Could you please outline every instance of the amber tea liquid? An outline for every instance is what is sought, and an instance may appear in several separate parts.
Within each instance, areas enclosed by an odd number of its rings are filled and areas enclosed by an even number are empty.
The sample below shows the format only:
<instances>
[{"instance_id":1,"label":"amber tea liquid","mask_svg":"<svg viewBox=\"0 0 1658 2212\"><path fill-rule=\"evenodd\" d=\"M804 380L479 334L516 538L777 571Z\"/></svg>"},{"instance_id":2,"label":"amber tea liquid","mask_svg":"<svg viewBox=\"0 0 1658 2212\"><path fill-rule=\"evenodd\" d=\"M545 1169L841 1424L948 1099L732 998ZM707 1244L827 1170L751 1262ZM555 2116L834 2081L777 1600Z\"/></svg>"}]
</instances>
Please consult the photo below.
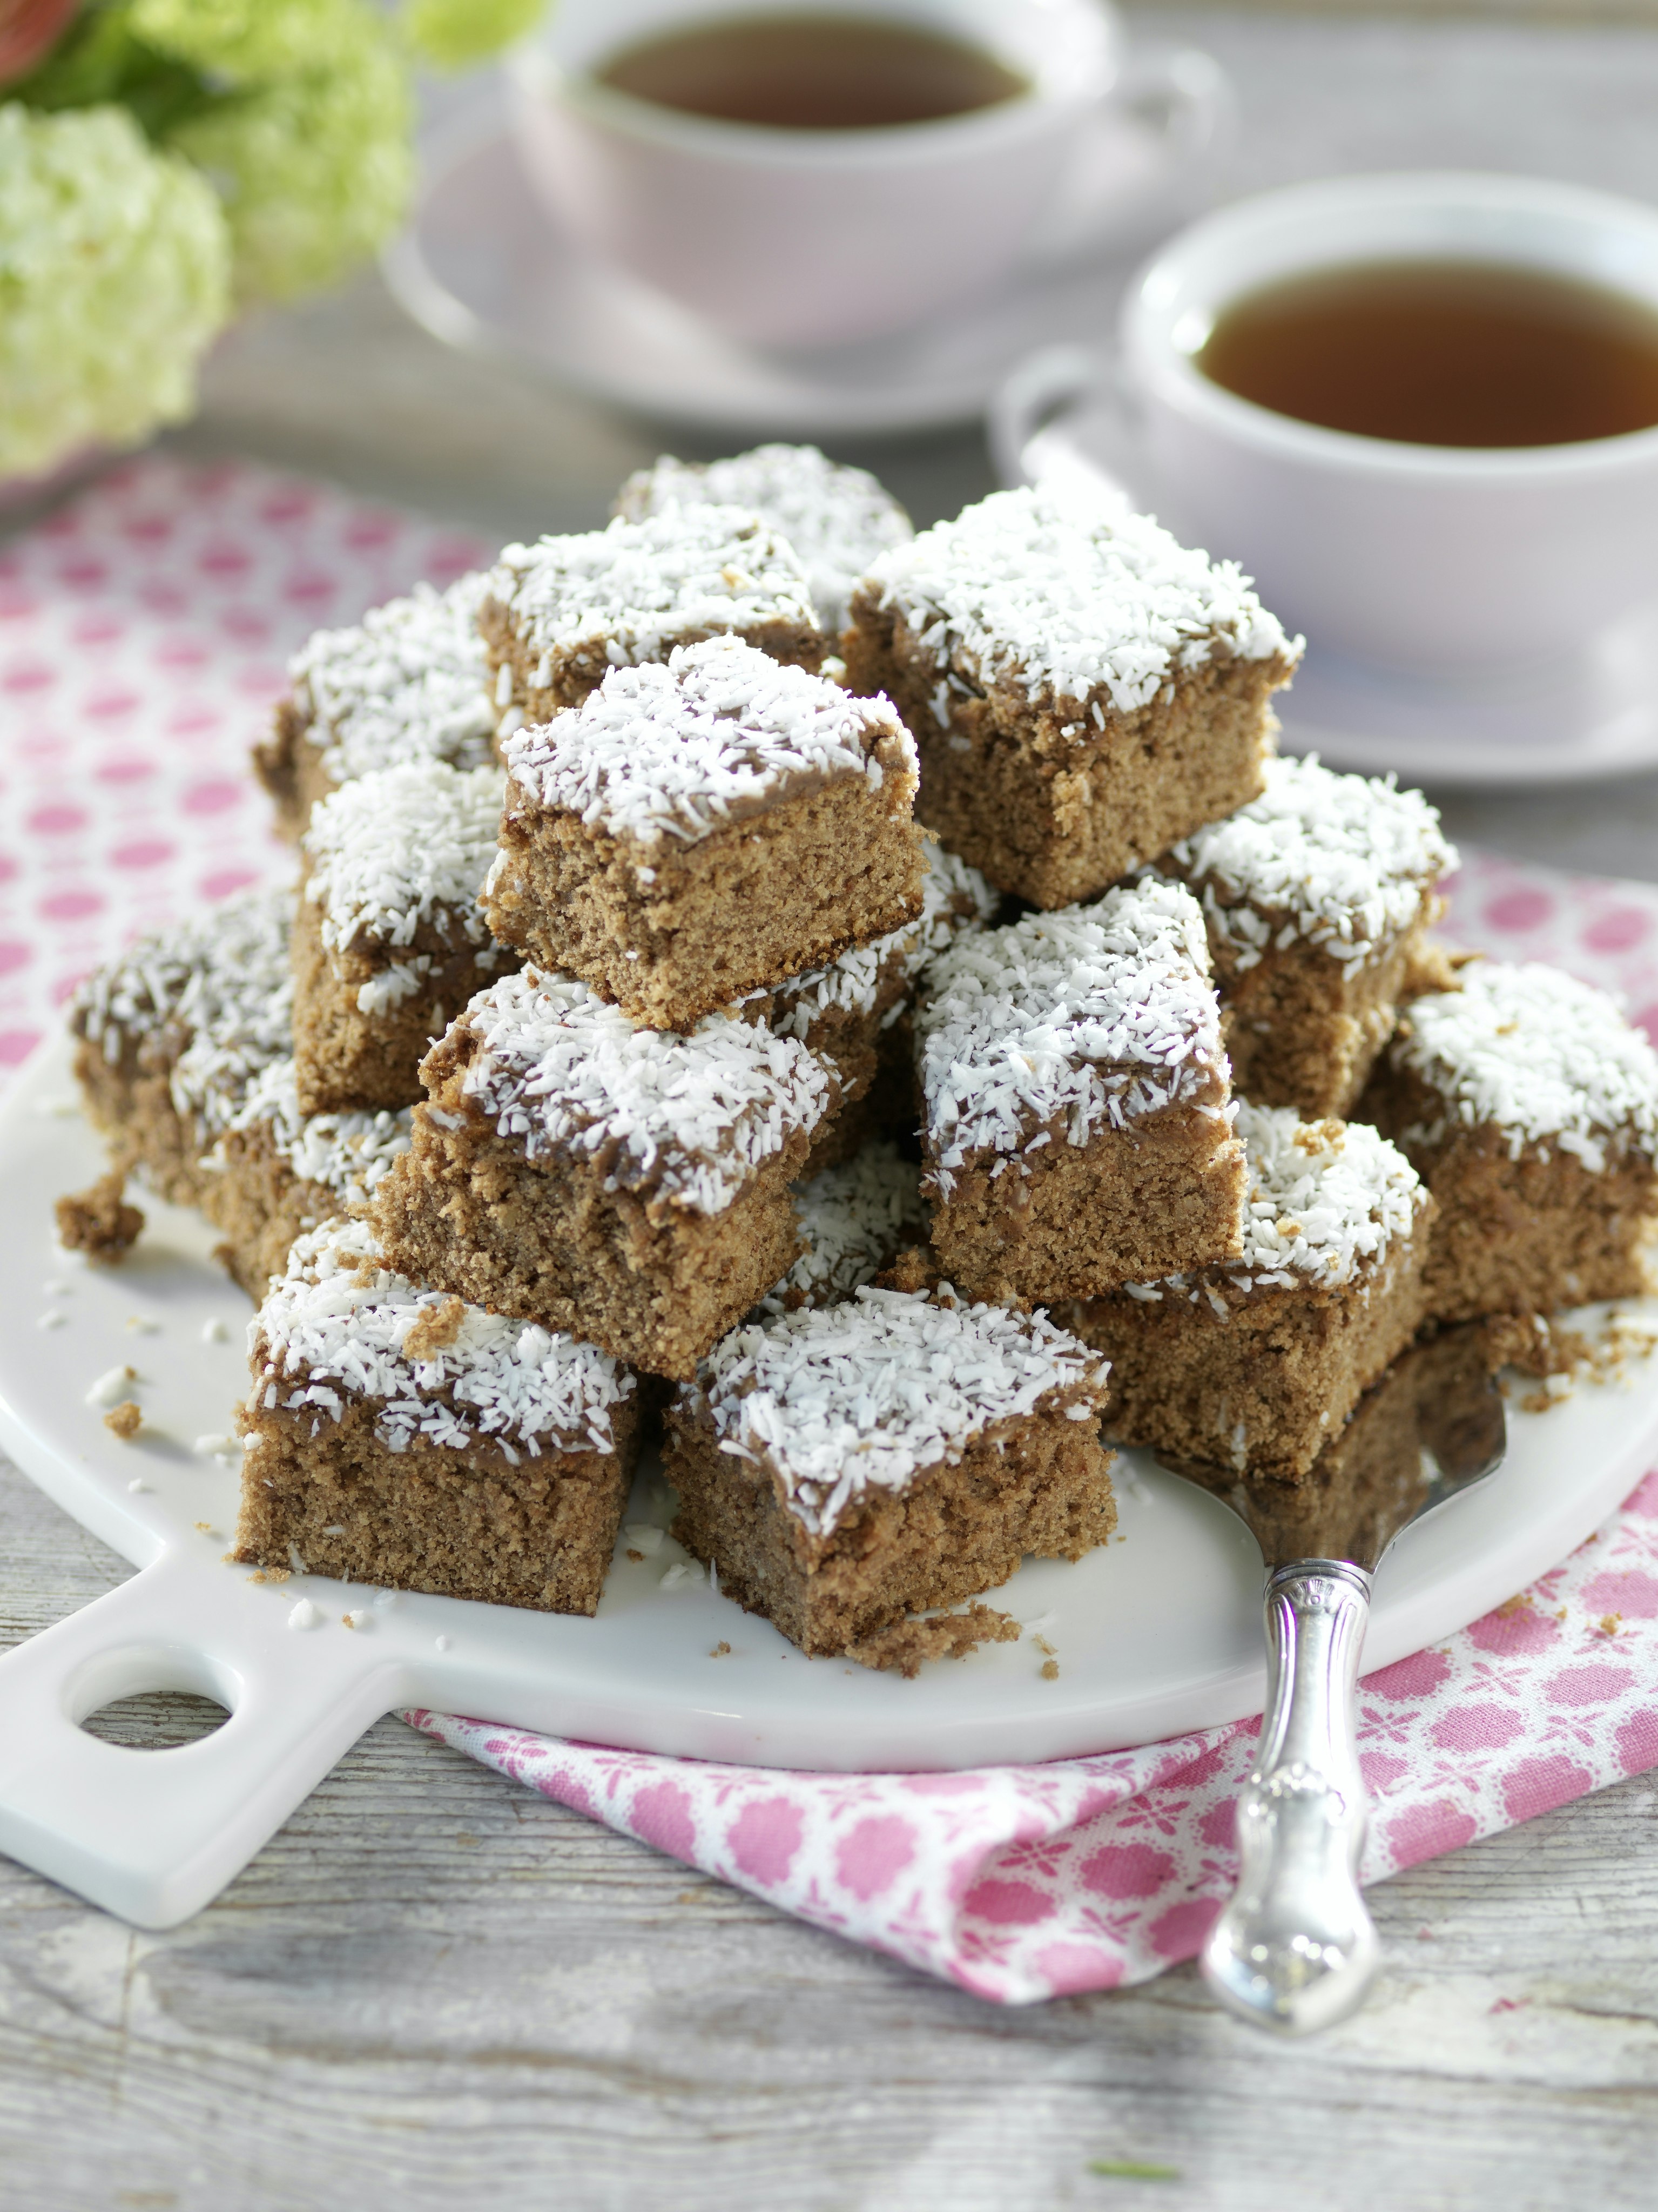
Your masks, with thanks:
<instances>
[{"instance_id":1,"label":"amber tea liquid","mask_svg":"<svg viewBox=\"0 0 1658 2212\"><path fill-rule=\"evenodd\" d=\"M1395 261L1322 270L1266 286L1227 307L1194 360L1206 377L1242 398L1309 423L1386 440L1458 448L1518 448L1565 444L1620 435L1658 424L1658 313L1631 296L1546 272L1485 263Z\"/></svg>"},{"instance_id":2,"label":"amber tea liquid","mask_svg":"<svg viewBox=\"0 0 1658 2212\"><path fill-rule=\"evenodd\" d=\"M598 82L659 105L723 121L793 130L865 130L938 120L994 106L1027 92L1029 82L977 46L930 29L853 15L829 15L734 18L689 25L644 40L610 58L596 73Z\"/></svg>"}]
</instances>

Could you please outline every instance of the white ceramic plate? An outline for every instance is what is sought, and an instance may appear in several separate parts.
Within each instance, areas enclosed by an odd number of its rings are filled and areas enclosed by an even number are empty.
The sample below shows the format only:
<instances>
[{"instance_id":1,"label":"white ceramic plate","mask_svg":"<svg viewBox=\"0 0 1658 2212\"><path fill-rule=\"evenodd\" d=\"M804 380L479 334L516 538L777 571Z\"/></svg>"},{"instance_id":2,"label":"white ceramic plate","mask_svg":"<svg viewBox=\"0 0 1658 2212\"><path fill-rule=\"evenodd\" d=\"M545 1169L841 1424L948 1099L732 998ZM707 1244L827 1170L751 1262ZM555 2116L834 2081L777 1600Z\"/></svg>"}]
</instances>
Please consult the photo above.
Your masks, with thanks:
<instances>
[{"instance_id":1,"label":"white ceramic plate","mask_svg":"<svg viewBox=\"0 0 1658 2212\"><path fill-rule=\"evenodd\" d=\"M408 313L444 342L465 350L508 356L574 389L653 417L746 437L820 438L907 430L977 420L1013 364L1031 348L1107 335L1129 262L1100 257L1029 276L914 333L811 352L767 351L725 337L665 297L578 251L534 197L503 120L489 114L460 118L423 153L422 190L409 228L383 258L386 281ZM1144 234L1127 227L1115 252L1132 258Z\"/></svg>"},{"instance_id":2,"label":"white ceramic plate","mask_svg":"<svg viewBox=\"0 0 1658 2212\"><path fill-rule=\"evenodd\" d=\"M1292 686L1274 702L1283 724L1282 750L1317 753L1329 767L1369 773L1396 771L1406 781L1491 788L1588 782L1658 766L1658 604L1586 642L1581 651L1544 667L1441 678L1390 673L1349 664L1311 644ZM1009 484L1081 469L1118 487L1138 509L1156 511L1158 502L1127 417L1110 398L1106 352L1065 348L1028 358L1003 385L992 408L992 446L999 475Z\"/></svg>"},{"instance_id":3,"label":"white ceramic plate","mask_svg":"<svg viewBox=\"0 0 1658 2212\"><path fill-rule=\"evenodd\" d=\"M54 1243L51 1201L100 1171L100 1151L74 1106L64 1044L38 1053L0 1108L0 1216L8 1229L0 1296L0 1443L51 1497L141 1570L113 1593L0 1657L0 1849L142 1925L170 1926L211 1899L372 1722L387 1710L420 1705L626 1747L749 1764L825 1770L938 1769L1036 1760L1128 1746L1247 1716L1263 1704L1259 1553L1239 1522L1212 1498L1127 1454L1120 1468L1121 1537L1078 1564L1029 1562L992 1601L1041 1632L1059 1656L1060 1678L1045 1681L1031 1635L903 1680L803 1656L699 1578L665 1589L664 1571L685 1556L668 1540L642 1565L618 1558L593 1620L408 1595L377 1605L374 1592L306 1576L273 1585L224 1560L236 1506L236 1474L194 1444L229 1430L244 1382L247 1304L210 1261L212 1234L197 1218L146 1198L146 1236L120 1267L100 1270L65 1258ZM1632 1489L1658 1442L1658 1364L1627 1389L1589 1386L1544 1417L1512 1413L1509 1460L1497 1479L1406 1533L1378 1579L1365 1664L1387 1664L1476 1618L1565 1556ZM166 1687L215 1695L233 1716L217 1732L181 1748L144 1753L107 1745L77 1724L113 1698ZM124 1363L136 1368L143 1431L123 1443L85 1399L93 1382ZM644 1474L634 1514L664 1518L660 1483ZM308 1631L288 1626L301 1597L322 1615Z\"/></svg>"}]
</instances>

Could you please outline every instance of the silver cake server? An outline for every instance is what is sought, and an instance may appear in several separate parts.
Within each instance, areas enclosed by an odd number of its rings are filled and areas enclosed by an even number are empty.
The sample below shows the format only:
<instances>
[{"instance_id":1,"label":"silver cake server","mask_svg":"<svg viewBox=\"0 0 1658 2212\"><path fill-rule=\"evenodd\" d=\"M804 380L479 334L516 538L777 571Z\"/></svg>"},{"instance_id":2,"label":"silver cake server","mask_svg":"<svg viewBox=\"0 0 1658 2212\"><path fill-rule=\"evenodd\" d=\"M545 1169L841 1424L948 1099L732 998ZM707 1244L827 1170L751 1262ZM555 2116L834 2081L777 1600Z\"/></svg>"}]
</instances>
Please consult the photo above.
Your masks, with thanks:
<instances>
[{"instance_id":1,"label":"silver cake server","mask_svg":"<svg viewBox=\"0 0 1658 2212\"><path fill-rule=\"evenodd\" d=\"M1507 1448L1503 1398L1486 1366L1478 1328L1453 1329L1397 1360L1303 1483L1268 1480L1169 1459L1160 1462L1220 1496L1260 1541L1264 1564L1269 1689L1256 1759L1237 1805L1240 1881L1203 1947L1202 1974L1222 2003L1240 2018L1290 2037L1315 2032L1351 2015L1363 2002L1380 1963L1380 1945L1356 1879L1369 1816L1357 1757L1355 1693L1374 1574L1387 1550L1405 1528L1496 1471Z\"/></svg>"}]
</instances>

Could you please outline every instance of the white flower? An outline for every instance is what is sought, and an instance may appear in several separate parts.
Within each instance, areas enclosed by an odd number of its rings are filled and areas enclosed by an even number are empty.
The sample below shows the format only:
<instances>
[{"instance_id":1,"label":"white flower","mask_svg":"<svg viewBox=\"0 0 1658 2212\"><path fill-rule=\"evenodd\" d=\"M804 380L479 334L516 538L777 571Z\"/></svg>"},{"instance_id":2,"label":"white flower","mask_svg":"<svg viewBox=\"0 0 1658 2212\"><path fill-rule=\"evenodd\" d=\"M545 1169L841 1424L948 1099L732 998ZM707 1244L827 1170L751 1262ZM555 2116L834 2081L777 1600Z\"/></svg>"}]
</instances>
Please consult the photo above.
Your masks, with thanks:
<instances>
[{"instance_id":1,"label":"white flower","mask_svg":"<svg viewBox=\"0 0 1658 2212\"><path fill-rule=\"evenodd\" d=\"M223 215L210 185L182 160L152 149L126 111L112 107L41 114L12 103L0 106L0 474L43 470L87 442L136 443L161 424L185 418L194 406L196 364L228 313L228 240Z\"/></svg>"}]
</instances>

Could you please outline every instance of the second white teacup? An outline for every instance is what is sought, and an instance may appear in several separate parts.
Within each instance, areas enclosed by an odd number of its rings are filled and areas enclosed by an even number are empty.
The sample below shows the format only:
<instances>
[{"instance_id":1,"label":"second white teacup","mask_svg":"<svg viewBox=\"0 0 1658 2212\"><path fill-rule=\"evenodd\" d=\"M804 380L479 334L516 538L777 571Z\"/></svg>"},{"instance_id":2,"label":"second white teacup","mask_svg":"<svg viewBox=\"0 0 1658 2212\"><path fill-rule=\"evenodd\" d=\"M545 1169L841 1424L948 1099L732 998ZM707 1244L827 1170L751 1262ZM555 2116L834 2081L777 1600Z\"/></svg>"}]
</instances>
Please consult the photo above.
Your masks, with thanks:
<instances>
[{"instance_id":1,"label":"second white teacup","mask_svg":"<svg viewBox=\"0 0 1658 2212\"><path fill-rule=\"evenodd\" d=\"M515 125L528 171L555 217L574 239L741 339L783 347L817 347L904 329L995 285L1062 229L1074 244L1089 228L1066 200L1089 135L1127 96L1157 114L1162 167L1170 172L1205 146L1226 108L1225 82L1206 58L1188 53L1152 56L1126 70L1119 21L1104 0L893 0L880 20L960 40L1011 69L1026 88L996 105L916 124L814 131L729 123L635 97L602 81L604 64L630 47L681 27L735 20L833 16L826 0L563 0L545 28L512 58ZM1111 219L1108 190L1088 213L1101 225Z\"/></svg>"},{"instance_id":2,"label":"second white teacup","mask_svg":"<svg viewBox=\"0 0 1658 2212\"><path fill-rule=\"evenodd\" d=\"M1047 443L1050 458L1070 447L1102 465L1186 541L1243 563L1273 611L1318 649L1381 667L1468 675L1571 656L1658 593L1658 428L1558 446L1469 449L1412 444L1319 427L1241 398L1205 375L1196 359L1213 325L1235 301L1286 279L1371 263L1491 263L1600 285L1658 313L1658 211L1600 192L1541 180L1479 173L1408 173L1331 179L1246 200L1194 224L1157 252L1125 301L1114 364L1040 357L1014 376L999 404L995 434L1004 471L1030 468L1043 416L1065 407Z\"/></svg>"}]
</instances>

